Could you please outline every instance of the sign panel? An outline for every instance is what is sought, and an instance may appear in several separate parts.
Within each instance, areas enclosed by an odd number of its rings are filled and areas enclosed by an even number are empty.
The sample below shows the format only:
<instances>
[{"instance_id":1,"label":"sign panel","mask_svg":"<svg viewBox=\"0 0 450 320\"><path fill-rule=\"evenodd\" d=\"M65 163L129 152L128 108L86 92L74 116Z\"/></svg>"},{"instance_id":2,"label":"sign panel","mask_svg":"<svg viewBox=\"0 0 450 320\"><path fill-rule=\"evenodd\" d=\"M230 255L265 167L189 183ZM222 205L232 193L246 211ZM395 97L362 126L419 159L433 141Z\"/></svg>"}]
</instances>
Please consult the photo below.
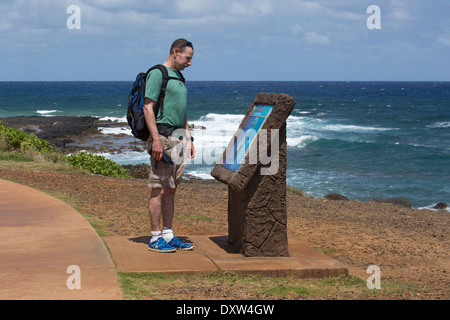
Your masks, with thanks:
<instances>
[{"instance_id":1,"label":"sign panel","mask_svg":"<svg viewBox=\"0 0 450 320\"><path fill-rule=\"evenodd\" d=\"M239 130L238 134L233 137L234 141L232 147L228 149L222 167L232 171L236 172L244 161L249 151L249 149L257 136L258 132L262 127L270 113L272 112L273 106L267 105L256 105L241 130Z\"/></svg>"}]
</instances>

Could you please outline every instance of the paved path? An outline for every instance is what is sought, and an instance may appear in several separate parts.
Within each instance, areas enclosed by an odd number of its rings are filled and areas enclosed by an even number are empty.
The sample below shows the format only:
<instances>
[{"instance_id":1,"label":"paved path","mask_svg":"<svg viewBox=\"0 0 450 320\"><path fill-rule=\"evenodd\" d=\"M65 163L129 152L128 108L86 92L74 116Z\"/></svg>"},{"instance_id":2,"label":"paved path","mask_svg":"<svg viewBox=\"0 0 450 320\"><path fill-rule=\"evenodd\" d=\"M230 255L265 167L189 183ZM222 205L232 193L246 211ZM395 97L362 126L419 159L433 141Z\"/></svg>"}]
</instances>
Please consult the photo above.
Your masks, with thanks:
<instances>
[{"instance_id":1,"label":"paved path","mask_svg":"<svg viewBox=\"0 0 450 320\"><path fill-rule=\"evenodd\" d=\"M31 299L52 300L65 299L63 300L122 299L122 295L119 287L117 273L109 254L102 240L91 226L77 211L67 204L40 191L15 183L0 179L0 299L5 300Z\"/></svg>"}]
</instances>

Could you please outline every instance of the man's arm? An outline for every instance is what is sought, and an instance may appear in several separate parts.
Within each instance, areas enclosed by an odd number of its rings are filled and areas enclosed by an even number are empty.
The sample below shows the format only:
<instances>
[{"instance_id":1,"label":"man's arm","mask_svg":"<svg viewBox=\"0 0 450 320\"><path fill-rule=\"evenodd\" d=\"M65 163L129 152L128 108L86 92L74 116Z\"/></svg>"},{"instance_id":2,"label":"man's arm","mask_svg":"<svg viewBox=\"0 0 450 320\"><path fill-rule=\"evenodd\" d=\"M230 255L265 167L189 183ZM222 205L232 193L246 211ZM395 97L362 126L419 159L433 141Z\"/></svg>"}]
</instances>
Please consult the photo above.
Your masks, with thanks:
<instances>
[{"instance_id":1,"label":"man's arm","mask_svg":"<svg viewBox=\"0 0 450 320\"><path fill-rule=\"evenodd\" d=\"M156 124L156 120L155 115L153 111L153 107L155 106L156 102L148 98L145 98L144 103L144 114L147 126L149 130L153 140L152 145L152 152L151 157L157 161L161 160L163 152L163 147L161 143L159 135Z\"/></svg>"},{"instance_id":2,"label":"man's arm","mask_svg":"<svg viewBox=\"0 0 450 320\"><path fill-rule=\"evenodd\" d=\"M188 122L187 119L187 115L185 118L185 126L186 134L185 134L187 141L188 145L188 149L189 155L188 153L188 158L191 159L195 157L195 149L193 143L193 142L191 139L191 134L189 128Z\"/></svg>"}]
</instances>

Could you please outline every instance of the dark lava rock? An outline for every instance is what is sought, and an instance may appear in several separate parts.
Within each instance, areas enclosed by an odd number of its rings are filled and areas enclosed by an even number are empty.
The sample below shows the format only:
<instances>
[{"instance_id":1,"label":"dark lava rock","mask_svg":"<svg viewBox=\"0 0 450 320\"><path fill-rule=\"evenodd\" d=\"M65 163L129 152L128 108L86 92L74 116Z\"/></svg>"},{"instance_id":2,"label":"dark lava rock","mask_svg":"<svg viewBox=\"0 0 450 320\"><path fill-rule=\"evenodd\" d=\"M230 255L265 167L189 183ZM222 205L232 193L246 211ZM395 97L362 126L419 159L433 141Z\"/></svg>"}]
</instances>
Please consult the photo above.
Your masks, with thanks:
<instances>
[{"instance_id":1,"label":"dark lava rock","mask_svg":"<svg viewBox=\"0 0 450 320\"><path fill-rule=\"evenodd\" d=\"M381 203L390 203L399 206L407 207L408 208L412 208L411 202L409 200L401 198L386 199L380 198L375 198L370 201Z\"/></svg>"},{"instance_id":2,"label":"dark lava rock","mask_svg":"<svg viewBox=\"0 0 450 320\"><path fill-rule=\"evenodd\" d=\"M73 142L73 137L86 135L98 132L98 118L86 116L77 117L67 116L44 117L40 116L33 116L25 117L21 116L19 117L1 118L0 120L4 125L21 130L27 133L33 133L39 138L47 141L58 149L61 150L65 148L66 144Z\"/></svg>"},{"instance_id":3,"label":"dark lava rock","mask_svg":"<svg viewBox=\"0 0 450 320\"><path fill-rule=\"evenodd\" d=\"M150 170L150 166L146 164L140 164L136 165L122 165L124 168L129 170L129 175L135 178L140 179L147 179L149 178Z\"/></svg>"},{"instance_id":4,"label":"dark lava rock","mask_svg":"<svg viewBox=\"0 0 450 320\"><path fill-rule=\"evenodd\" d=\"M433 208L434 209L438 209L440 210L445 209L449 206L447 204L443 202L440 202L436 204Z\"/></svg>"},{"instance_id":5,"label":"dark lava rock","mask_svg":"<svg viewBox=\"0 0 450 320\"><path fill-rule=\"evenodd\" d=\"M350 200L346 197L340 194L336 193L332 193L327 195L323 198L330 200L341 200L348 201Z\"/></svg>"}]
</instances>

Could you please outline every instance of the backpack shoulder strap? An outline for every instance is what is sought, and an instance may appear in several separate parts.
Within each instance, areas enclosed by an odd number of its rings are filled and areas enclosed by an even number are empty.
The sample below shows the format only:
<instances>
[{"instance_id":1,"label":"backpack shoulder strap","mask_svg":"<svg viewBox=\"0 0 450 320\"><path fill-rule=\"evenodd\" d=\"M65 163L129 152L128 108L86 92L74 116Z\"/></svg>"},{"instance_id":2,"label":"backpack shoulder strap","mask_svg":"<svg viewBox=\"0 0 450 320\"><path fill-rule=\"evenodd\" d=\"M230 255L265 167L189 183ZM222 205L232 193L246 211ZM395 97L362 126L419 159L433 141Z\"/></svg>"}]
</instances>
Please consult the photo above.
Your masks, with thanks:
<instances>
[{"instance_id":1,"label":"backpack shoulder strap","mask_svg":"<svg viewBox=\"0 0 450 320\"><path fill-rule=\"evenodd\" d=\"M161 64L159 64L152 67L146 72L147 77L151 70L158 69L162 74L162 83L160 91L160 94L157 102L155 105L154 109L155 121L161 108L161 114L163 111L163 103L165 95L168 80L169 80L168 72L166 68L166 67Z\"/></svg>"},{"instance_id":2,"label":"backpack shoulder strap","mask_svg":"<svg viewBox=\"0 0 450 320\"><path fill-rule=\"evenodd\" d=\"M155 119L157 118L158 112L162 112L160 113L163 114L163 105L168 81L171 80L176 80L180 81L180 80L184 83L185 83L185 79L181 72L179 70L178 73L180 76L180 78L174 77L169 77L167 68L163 65L159 64L154 66L147 71L147 77L151 70L158 69L162 74L162 82L161 89L158 101L156 104L154 109Z\"/></svg>"},{"instance_id":3,"label":"backpack shoulder strap","mask_svg":"<svg viewBox=\"0 0 450 320\"><path fill-rule=\"evenodd\" d=\"M147 71L146 75L148 76L148 75L152 70L157 69L162 73L162 86L161 88L165 90L167 83L169 79L168 72L166 68L161 64L159 64L152 67Z\"/></svg>"},{"instance_id":4,"label":"backpack shoulder strap","mask_svg":"<svg viewBox=\"0 0 450 320\"><path fill-rule=\"evenodd\" d=\"M184 83L185 83L185 79L183 75L179 70L178 73L179 74L181 78L177 79L180 80Z\"/></svg>"}]
</instances>

